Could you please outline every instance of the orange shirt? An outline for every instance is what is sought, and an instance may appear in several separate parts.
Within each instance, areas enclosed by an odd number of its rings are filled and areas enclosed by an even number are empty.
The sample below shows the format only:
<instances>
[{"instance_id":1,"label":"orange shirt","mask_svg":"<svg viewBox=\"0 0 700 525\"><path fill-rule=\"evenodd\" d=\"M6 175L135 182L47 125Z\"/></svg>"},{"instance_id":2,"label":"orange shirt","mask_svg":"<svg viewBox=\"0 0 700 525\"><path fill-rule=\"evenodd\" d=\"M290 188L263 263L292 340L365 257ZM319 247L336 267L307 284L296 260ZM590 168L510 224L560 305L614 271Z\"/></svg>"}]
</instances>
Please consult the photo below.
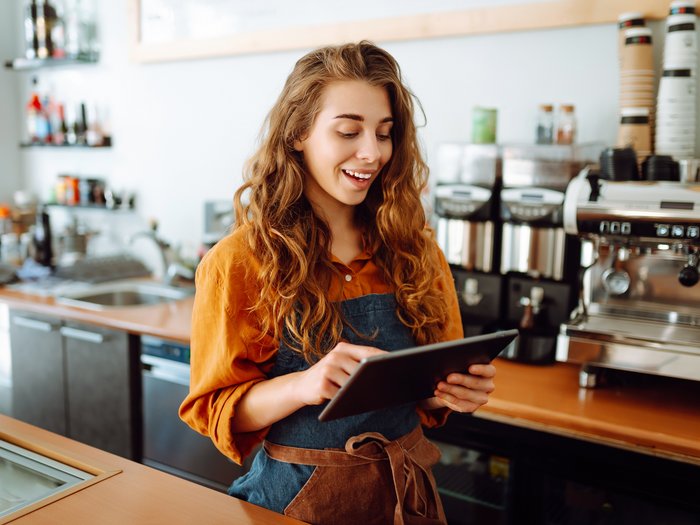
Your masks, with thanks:
<instances>
[{"instance_id":1,"label":"orange shirt","mask_svg":"<svg viewBox=\"0 0 700 525\"><path fill-rule=\"evenodd\" d=\"M267 434L268 429L244 433L233 433L231 427L237 404L255 383L266 379L275 359L280 342L268 336L258 341L260 331L247 311L258 292L256 283L246 278L246 268L255 267L258 263L239 229L219 242L207 253L197 270L196 291L192 321L190 391L180 407L180 417L197 432L209 436L220 451L238 464ZM392 289L384 280L369 251L365 250L347 265L334 258L334 262L344 277L333 281L328 294L332 301L340 301L370 294L390 293ZM438 246L434 244L443 272L434 285L445 294L449 313L449 323L442 340L451 340L463 337L463 332L456 292L447 261ZM449 411L445 409L428 412L417 408L423 425L434 426L445 421Z\"/></svg>"}]
</instances>

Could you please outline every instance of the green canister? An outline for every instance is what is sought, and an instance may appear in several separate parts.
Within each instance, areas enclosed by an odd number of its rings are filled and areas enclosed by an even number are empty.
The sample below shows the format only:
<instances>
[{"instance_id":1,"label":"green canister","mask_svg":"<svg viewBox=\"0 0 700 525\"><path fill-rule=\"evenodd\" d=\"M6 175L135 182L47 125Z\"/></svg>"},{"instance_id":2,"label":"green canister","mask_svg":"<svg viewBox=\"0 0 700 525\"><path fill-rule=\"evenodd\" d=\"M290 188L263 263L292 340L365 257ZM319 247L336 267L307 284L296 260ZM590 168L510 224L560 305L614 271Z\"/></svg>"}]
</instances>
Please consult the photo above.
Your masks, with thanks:
<instances>
[{"instance_id":1,"label":"green canister","mask_svg":"<svg viewBox=\"0 0 700 525\"><path fill-rule=\"evenodd\" d=\"M491 144L496 142L497 109L493 108L488 108L476 106L472 111L472 143L477 144Z\"/></svg>"}]
</instances>

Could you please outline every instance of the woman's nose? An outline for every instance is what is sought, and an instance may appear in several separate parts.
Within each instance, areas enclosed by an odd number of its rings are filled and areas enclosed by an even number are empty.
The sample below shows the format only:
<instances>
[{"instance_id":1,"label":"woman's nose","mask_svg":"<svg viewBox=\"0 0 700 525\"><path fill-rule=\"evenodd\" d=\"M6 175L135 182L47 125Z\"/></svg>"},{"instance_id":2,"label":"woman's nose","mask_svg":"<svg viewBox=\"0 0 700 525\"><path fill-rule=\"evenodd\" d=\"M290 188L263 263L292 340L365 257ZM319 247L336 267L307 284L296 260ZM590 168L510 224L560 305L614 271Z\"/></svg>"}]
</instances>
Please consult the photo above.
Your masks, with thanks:
<instances>
[{"instance_id":1,"label":"woman's nose","mask_svg":"<svg viewBox=\"0 0 700 525\"><path fill-rule=\"evenodd\" d=\"M368 134L365 135L360 143L357 153L357 157L367 162L375 162L380 158L381 152L379 146L378 140L374 134Z\"/></svg>"}]
</instances>

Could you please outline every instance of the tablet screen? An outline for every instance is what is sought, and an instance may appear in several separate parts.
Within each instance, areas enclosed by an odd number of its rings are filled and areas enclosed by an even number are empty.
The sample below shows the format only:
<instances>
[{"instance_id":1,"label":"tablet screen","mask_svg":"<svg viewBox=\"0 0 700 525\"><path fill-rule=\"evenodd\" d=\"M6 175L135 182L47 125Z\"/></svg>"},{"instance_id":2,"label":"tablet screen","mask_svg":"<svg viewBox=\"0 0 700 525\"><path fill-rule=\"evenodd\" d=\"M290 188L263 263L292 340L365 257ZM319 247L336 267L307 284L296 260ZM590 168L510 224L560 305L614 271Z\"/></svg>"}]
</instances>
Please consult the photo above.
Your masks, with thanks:
<instances>
[{"instance_id":1,"label":"tablet screen","mask_svg":"<svg viewBox=\"0 0 700 525\"><path fill-rule=\"evenodd\" d=\"M360 413L385 408L432 397L436 384L450 373L457 372L465 372L470 364L487 364L516 339L518 330L509 330L500 332L394 351L364 359L351 375L348 381L333 397L319 416L319 421L327 421Z\"/></svg>"}]
</instances>

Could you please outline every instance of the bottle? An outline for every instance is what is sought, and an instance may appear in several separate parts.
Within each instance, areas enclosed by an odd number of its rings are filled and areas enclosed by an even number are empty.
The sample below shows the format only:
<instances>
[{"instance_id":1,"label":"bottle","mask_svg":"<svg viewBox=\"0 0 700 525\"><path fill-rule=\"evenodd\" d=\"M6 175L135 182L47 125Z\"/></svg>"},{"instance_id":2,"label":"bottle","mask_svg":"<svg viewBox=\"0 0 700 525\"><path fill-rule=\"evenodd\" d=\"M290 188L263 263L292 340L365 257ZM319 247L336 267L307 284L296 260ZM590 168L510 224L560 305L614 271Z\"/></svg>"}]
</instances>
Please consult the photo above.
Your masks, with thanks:
<instances>
[{"instance_id":1,"label":"bottle","mask_svg":"<svg viewBox=\"0 0 700 525\"><path fill-rule=\"evenodd\" d=\"M74 103L67 103L64 108L64 122L66 128L64 142L68 145L73 145L77 144L77 120Z\"/></svg>"},{"instance_id":2,"label":"bottle","mask_svg":"<svg viewBox=\"0 0 700 525\"><path fill-rule=\"evenodd\" d=\"M50 218L46 208L42 207L37 212L34 233L34 255L37 262L45 266L51 267L53 262L52 239L50 224Z\"/></svg>"},{"instance_id":3,"label":"bottle","mask_svg":"<svg viewBox=\"0 0 700 525\"><path fill-rule=\"evenodd\" d=\"M26 118L28 137L30 143L41 143L45 141L48 133L48 128L46 120L46 115L37 88L38 81L35 77L32 81L34 86L28 103L26 109Z\"/></svg>"},{"instance_id":4,"label":"bottle","mask_svg":"<svg viewBox=\"0 0 700 525\"><path fill-rule=\"evenodd\" d=\"M64 9L64 31L65 53L68 58L74 59L78 57L80 51L79 28L79 14L77 0L65 0Z\"/></svg>"},{"instance_id":5,"label":"bottle","mask_svg":"<svg viewBox=\"0 0 700 525\"><path fill-rule=\"evenodd\" d=\"M43 8L45 30L46 54L46 58L52 58L54 55L54 50L55 48L53 40L54 29L57 22L57 14L53 5L51 5L50 0L45 0Z\"/></svg>"},{"instance_id":6,"label":"bottle","mask_svg":"<svg viewBox=\"0 0 700 525\"><path fill-rule=\"evenodd\" d=\"M53 16L50 33L52 44L52 50L51 57L57 59L62 59L66 57L65 46L65 29L64 12L62 0L53 0Z\"/></svg>"},{"instance_id":7,"label":"bottle","mask_svg":"<svg viewBox=\"0 0 700 525\"><path fill-rule=\"evenodd\" d=\"M536 141L537 144L552 144L554 141L554 122L553 105L549 104L540 104L537 118Z\"/></svg>"},{"instance_id":8,"label":"bottle","mask_svg":"<svg viewBox=\"0 0 700 525\"><path fill-rule=\"evenodd\" d=\"M36 18L36 0L32 0L26 4L24 20L25 44L25 55L27 59L35 59L37 50Z\"/></svg>"},{"instance_id":9,"label":"bottle","mask_svg":"<svg viewBox=\"0 0 700 525\"><path fill-rule=\"evenodd\" d=\"M85 102L81 102L78 108L78 116L76 120L76 137L77 143L83 145L87 145L87 111Z\"/></svg>"},{"instance_id":10,"label":"bottle","mask_svg":"<svg viewBox=\"0 0 700 525\"><path fill-rule=\"evenodd\" d=\"M46 32L46 21L44 15L44 0L36 0L33 4L35 15L36 53L36 57L42 60L48 58L49 55L47 47Z\"/></svg>"},{"instance_id":11,"label":"bottle","mask_svg":"<svg viewBox=\"0 0 700 525\"><path fill-rule=\"evenodd\" d=\"M559 111L559 115L557 123L556 144L572 144L575 142L576 134L576 120L574 112L574 105L568 104L561 104Z\"/></svg>"},{"instance_id":12,"label":"bottle","mask_svg":"<svg viewBox=\"0 0 700 525\"><path fill-rule=\"evenodd\" d=\"M53 138L53 143L56 145L61 145L65 144L66 138L67 128L66 124L63 104L56 102L54 110L52 113L54 117L54 122L53 127L54 131Z\"/></svg>"},{"instance_id":13,"label":"bottle","mask_svg":"<svg viewBox=\"0 0 700 525\"><path fill-rule=\"evenodd\" d=\"M53 103L48 95L44 95L42 102L42 121L44 126L45 132L43 136L42 143L49 144L53 143L53 126L52 117Z\"/></svg>"}]
</instances>

